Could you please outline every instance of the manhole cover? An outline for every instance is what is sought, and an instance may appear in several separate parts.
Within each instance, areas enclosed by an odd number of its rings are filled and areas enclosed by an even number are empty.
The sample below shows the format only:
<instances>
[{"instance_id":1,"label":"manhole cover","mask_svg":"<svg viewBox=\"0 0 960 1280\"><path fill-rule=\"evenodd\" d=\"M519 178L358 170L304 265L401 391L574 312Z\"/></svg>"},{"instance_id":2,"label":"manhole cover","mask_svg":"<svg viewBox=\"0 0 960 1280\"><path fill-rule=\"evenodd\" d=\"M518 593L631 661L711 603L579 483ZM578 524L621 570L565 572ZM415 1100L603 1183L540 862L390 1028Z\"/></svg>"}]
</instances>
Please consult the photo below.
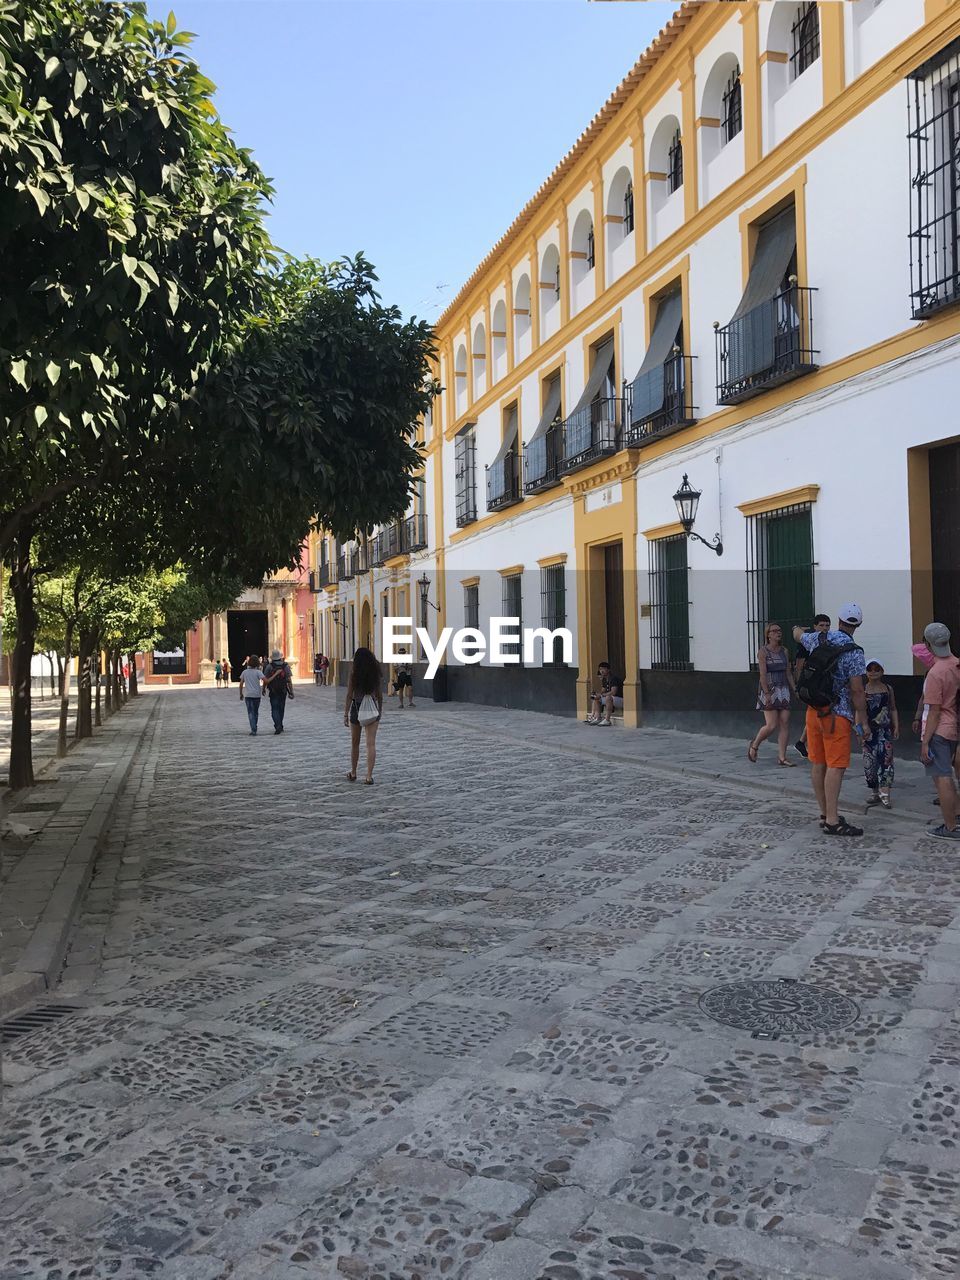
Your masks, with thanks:
<instances>
[{"instance_id":1,"label":"manhole cover","mask_svg":"<svg viewBox=\"0 0 960 1280\"><path fill-rule=\"evenodd\" d=\"M726 1025L750 1031L760 1037L774 1037L781 1034L843 1029L860 1017L860 1008L853 1000L826 989L795 981L781 980L750 980L721 985L704 992L699 1001L700 1008L712 1018Z\"/></svg>"}]
</instances>

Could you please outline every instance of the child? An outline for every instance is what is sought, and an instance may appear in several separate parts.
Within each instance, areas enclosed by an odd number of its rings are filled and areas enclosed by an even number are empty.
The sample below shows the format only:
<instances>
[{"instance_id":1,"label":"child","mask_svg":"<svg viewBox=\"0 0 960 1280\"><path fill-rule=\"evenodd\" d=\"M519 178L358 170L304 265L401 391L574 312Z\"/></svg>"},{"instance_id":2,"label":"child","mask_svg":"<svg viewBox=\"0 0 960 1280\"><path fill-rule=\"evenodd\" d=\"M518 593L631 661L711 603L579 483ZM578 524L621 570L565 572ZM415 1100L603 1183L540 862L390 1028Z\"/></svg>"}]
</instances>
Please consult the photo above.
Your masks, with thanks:
<instances>
[{"instance_id":1,"label":"child","mask_svg":"<svg viewBox=\"0 0 960 1280\"><path fill-rule=\"evenodd\" d=\"M866 782L872 793L867 805L881 804L884 808L890 809L890 791L894 778L893 742L899 738L899 719L892 687L884 680L884 668L875 659L867 663L865 690L871 737L863 746L863 759Z\"/></svg>"}]
</instances>

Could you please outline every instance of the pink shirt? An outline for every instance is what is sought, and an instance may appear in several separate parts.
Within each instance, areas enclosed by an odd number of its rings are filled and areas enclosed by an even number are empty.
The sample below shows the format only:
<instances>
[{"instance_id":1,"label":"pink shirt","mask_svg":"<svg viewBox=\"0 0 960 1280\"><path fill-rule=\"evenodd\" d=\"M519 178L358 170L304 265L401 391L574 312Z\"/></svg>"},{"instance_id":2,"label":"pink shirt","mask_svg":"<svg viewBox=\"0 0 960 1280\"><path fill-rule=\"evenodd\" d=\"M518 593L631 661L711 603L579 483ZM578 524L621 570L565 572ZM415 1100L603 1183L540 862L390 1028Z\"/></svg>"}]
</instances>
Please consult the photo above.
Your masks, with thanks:
<instances>
[{"instance_id":1,"label":"pink shirt","mask_svg":"<svg viewBox=\"0 0 960 1280\"><path fill-rule=\"evenodd\" d=\"M923 689L923 699L925 708L936 705L941 706L941 715L936 731L937 736L954 742L958 741L958 719L957 700L960 689L960 669L956 657L952 656L944 658L940 657L936 658L925 679Z\"/></svg>"}]
</instances>

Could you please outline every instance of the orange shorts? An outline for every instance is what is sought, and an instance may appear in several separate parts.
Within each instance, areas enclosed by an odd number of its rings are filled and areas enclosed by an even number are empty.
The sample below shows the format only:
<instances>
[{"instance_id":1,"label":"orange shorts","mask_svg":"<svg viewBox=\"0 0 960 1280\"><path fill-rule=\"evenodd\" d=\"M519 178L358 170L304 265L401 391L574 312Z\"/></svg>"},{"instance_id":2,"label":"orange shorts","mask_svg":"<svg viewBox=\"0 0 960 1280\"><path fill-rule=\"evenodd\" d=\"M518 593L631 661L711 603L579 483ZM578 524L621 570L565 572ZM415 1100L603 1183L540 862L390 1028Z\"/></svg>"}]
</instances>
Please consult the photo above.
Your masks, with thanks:
<instances>
[{"instance_id":1,"label":"orange shorts","mask_svg":"<svg viewBox=\"0 0 960 1280\"><path fill-rule=\"evenodd\" d=\"M846 717L829 713L821 717L813 707L807 707L806 718L808 756L811 763L824 764L829 768L845 769L849 767L851 756L852 724Z\"/></svg>"}]
</instances>

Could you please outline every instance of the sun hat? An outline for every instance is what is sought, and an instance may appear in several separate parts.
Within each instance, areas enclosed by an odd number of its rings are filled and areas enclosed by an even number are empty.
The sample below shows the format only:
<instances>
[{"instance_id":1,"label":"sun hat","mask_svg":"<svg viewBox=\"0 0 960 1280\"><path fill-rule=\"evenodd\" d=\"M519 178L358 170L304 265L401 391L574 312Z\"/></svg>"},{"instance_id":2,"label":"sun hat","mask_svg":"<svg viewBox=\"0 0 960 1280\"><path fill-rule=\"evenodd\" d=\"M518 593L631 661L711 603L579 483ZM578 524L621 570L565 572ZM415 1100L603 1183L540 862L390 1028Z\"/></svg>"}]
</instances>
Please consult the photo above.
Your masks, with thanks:
<instances>
[{"instance_id":1,"label":"sun hat","mask_svg":"<svg viewBox=\"0 0 960 1280\"><path fill-rule=\"evenodd\" d=\"M861 607L854 603L848 603L841 606L838 612L838 620L852 626L858 626L862 624L863 618Z\"/></svg>"},{"instance_id":2,"label":"sun hat","mask_svg":"<svg viewBox=\"0 0 960 1280\"><path fill-rule=\"evenodd\" d=\"M950 644L951 634L949 629L945 624L938 622L932 622L924 629L924 639L934 655L938 657L949 657L951 653Z\"/></svg>"},{"instance_id":3,"label":"sun hat","mask_svg":"<svg viewBox=\"0 0 960 1280\"><path fill-rule=\"evenodd\" d=\"M278 648L271 651L270 657L271 661L275 661L282 660L283 656L282 652Z\"/></svg>"}]
</instances>

